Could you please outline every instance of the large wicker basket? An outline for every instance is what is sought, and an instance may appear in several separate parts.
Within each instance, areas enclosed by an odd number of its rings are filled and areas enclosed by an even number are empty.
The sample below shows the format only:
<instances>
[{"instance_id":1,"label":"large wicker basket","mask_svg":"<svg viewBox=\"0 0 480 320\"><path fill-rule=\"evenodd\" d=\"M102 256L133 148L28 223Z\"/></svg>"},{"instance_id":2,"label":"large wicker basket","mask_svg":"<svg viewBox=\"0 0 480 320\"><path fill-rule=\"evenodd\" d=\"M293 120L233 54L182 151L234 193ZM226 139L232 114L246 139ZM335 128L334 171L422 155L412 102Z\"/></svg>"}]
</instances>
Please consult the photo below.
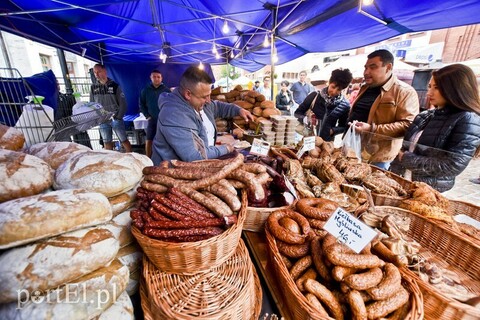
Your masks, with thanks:
<instances>
[{"instance_id":1,"label":"large wicker basket","mask_svg":"<svg viewBox=\"0 0 480 320\"><path fill-rule=\"evenodd\" d=\"M410 218L410 227L407 235L419 243L423 249L419 256L428 259L434 259L436 263L442 266L448 266L449 270L453 270L464 280L464 284L470 292L480 296L480 248L467 240L462 236L441 228L438 224L433 223L429 220L418 215L413 214L409 211L393 207L377 207L377 209L389 214L405 215ZM418 275L412 272L409 272L417 282L423 294L424 302L425 315L427 319L480 319L480 310L468 305L447 297L440 293L434 286L427 282L422 281Z\"/></svg>"},{"instance_id":2,"label":"large wicker basket","mask_svg":"<svg viewBox=\"0 0 480 320\"><path fill-rule=\"evenodd\" d=\"M330 320L334 318L321 316L311 304L299 290L282 260L276 244L275 238L269 233L268 229L265 229L267 242L269 263L273 268L278 280L278 282L282 284L283 290L282 292L284 300L290 312L292 319L316 319L323 320L328 319ZM419 288L409 275L402 272L402 285L411 293L410 298L410 310L404 320L418 320L423 319L423 308L422 295Z\"/></svg>"},{"instance_id":3,"label":"large wicker basket","mask_svg":"<svg viewBox=\"0 0 480 320\"><path fill-rule=\"evenodd\" d=\"M237 223L221 234L203 241L176 243L157 240L144 235L134 226L132 226L132 232L145 254L154 265L159 269L163 271L179 274L194 274L207 271L225 262L235 251L239 242L246 214L246 194L243 190L242 195L242 206L238 215L238 219Z\"/></svg>"},{"instance_id":4,"label":"large wicker basket","mask_svg":"<svg viewBox=\"0 0 480 320\"><path fill-rule=\"evenodd\" d=\"M273 212L279 210L287 209L293 207L290 205L286 206L274 208L267 208L247 207L246 216L245 221L243 226L243 230L248 231L259 232L263 232L265 223L269 215Z\"/></svg>"},{"instance_id":5,"label":"large wicker basket","mask_svg":"<svg viewBox=\"0 0 480 320\"><path fill-rule=\"evenodd\" d=\"M376 193L372 193L372 195L375 205L389 205L389 203L399 203L403 199L409 198L406 196L394 196ZM412 182L392 172L381 169L375 166L371 165L372 171L380 171L384 173L388 177L394 180L401 185L404 190L408 192L412 187Z\"/></svg>"},{"instance_id":6,"label":"large wicker basket","mask_svg":"<svg viewBox=\"0 0 480 320\"><path fill-rule=\"evenodd\" d=\"M142 304L152 319L200 319L258 319L262 298L262 293L258 277L245 245L241 239L236 251L224 264L211 269L207 272L194 275L180 275L160 271L144 256L142 299ZM143 302L144 297L149 302Z\"/></svg>"}]
</instances>

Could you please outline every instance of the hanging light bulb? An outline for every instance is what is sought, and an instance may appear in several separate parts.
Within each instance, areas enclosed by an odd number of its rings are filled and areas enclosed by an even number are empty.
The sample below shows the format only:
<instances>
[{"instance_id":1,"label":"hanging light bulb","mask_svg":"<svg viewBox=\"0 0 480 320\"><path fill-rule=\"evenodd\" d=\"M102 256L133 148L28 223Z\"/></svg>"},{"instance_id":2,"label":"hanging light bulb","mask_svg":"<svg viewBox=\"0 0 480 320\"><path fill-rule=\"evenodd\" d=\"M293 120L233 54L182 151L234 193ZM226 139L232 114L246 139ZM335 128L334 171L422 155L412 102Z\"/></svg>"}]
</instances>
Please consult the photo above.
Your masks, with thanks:
<instances>
[{"instance_id":1,"label":"hanging light bulb","mask_svg":"<svg viewBox=\"0 0 480 320\"><path fill-rule=\"evenodd\" d=\"M268 37L268 33L266 34L265 35L265 36L263 44L264 47L268 47L270 44Z\"/></svg>"},{"instance_id":2,"label":"hanging light bulb","mask_svg":"<svg viewBox=\"0 0 480 320\"><path fill-rule=\"evenodd\" d=\"M235 55L234 54L233 50L231 50L230 57L231 58L233 59Z\"/></svg>"},{"instance_id":3,"label":"hanging light bulb","mask_svg":"<svg viewBox=\"0 0 480 320\"><path fill-rule=\"evenodd\" d=\"M213 42L212 49L212 53L216 54L217 53L217 49L215 43L216 42Z\"/></svg>"},{"instance_id":4,"label":"hanging light bulb","mask_svg":"<svg viewBox=\"0 0 480 320\"><path fill-rule=\"evenodd\" d=\"M224 23L222 29L223 34L225 34L229 33L230 30L228 24L227 20L224 20Z\"/></svg>"},{"instance_id":5,"label":"hanging light bulb","mask_svg":"<svg viewBox=\"0 0 480 320\"><path fill-rule=\"evenodd\" d=\"M198 68L201 70L205 69L204 68L204 66L202 62L200 61Z\"/></svg>"},{"instance_id":6,"label":"hanging light bulb","mask_svg":"<svg viewBox=\"0 0 480 320\"><path fill-rule=\"evenodd\" d=\"M166 62L167 56L164 52L163 49L162 49L159 56L160 60L164 63Z\"/></svg>"},{"instance_id":7,"label":"hanging light bulb","mask_svg":"<svg viewBox=\"0 0 480 320\"><path fill-rule=\"evenodd\" d=\"M276 63L278 62L278 56L275 52L272 57L273 62Z\"/></svg>"},{"instance_id":8,"label":"hanging light bulb","mask_svg":"<svg viewBox=\"0 0 480 320\"><path fill-rule=\"evenodd\" d=\"M374 0L363 0L363 5L368 5L366 6L373 4Z\"/></svg>"},{"instance_id":9,"label":"hanging light bulb","mask_svg":"<svg viewBox=\"0 0 480 320\"><path fill-rule=\"evenodd\" d=\"M217 60L220 59L220 56L218 52L215 54L215 57Z\"/></svg>"}]
</instances>

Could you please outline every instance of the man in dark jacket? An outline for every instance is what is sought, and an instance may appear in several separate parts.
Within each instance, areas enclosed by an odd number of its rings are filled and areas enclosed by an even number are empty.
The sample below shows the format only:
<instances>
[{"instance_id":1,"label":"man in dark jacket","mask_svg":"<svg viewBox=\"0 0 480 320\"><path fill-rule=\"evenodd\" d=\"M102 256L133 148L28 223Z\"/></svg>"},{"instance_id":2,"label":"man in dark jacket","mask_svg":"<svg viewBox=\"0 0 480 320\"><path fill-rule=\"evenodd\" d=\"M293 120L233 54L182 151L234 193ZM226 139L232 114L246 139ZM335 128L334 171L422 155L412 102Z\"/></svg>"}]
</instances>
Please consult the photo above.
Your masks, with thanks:
<instances>
[{"instance_id":1,"label":"man in dark jacket","mask_svg":"<svg viewBox=\"0 0 480 320\"><path fill-rule=\"evenodd\" d=\"M160 94L164 92L171 92L171 90L162 82L163 80L162 74L157 70L153 70L150 75L151 83L144 88L141 92L140 97L140 110L144 115L148 121L148 124L146 132L146 138L145 149L147 157L151 157L152 153L152 144L156 131L158 118L159 108L159 102L158 102Z\"/></svg>"}]
</instances>

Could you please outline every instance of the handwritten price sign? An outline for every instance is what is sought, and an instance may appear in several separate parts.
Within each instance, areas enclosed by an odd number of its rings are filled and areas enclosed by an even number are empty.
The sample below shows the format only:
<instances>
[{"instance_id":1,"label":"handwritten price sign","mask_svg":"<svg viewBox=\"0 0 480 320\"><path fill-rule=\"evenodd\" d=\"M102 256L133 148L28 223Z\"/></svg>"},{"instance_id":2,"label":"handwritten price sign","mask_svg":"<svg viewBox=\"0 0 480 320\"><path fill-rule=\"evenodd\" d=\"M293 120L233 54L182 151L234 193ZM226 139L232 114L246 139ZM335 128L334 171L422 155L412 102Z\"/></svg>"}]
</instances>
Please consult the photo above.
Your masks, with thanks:
<instances>
[{"instance_id":1,"label":"handwritten price sign","mask_svg":"<svg viewBox=\"0 0 480 320\"><path fill-rule=\"evenodd\" d=\"M324 226L324 229L330 233L357 253L359 253L377 234L374 230L352 215L339 207L329 219Z\"/></svg>"},{"instance_id":2,"label":"handwritten price sign","mask_svg":"<svg viewBox=\"0 0 480 320\"><path fill-rule=\"evenodd\" d=\"M270 143L260 139L254 138L253 141L252 145L250 149L250 153L253 154L265 156L267 156L270 148Z\"/></svg>"}]
</instances>

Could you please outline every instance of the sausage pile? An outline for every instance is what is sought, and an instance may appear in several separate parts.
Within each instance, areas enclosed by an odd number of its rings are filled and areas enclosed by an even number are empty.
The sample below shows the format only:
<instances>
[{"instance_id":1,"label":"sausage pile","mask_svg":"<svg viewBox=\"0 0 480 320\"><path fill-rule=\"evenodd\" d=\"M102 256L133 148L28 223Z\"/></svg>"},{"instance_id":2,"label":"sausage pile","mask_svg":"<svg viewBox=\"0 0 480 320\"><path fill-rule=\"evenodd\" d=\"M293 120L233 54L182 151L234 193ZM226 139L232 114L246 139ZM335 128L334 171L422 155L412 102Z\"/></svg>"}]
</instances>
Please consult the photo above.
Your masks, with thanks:
<instances>
[{"instance_id":1,"label":"sausage pile","mask_svg":"<svg viewBox=\"0 0 480 320\"><path fill-rule=\"evenodd\" d=\"M203 240L220 234L230 225L236 223L237 219L236 215L226 216L222 218L218 217L199 203L191 199L176 188L171 188L165 193L152 192L139 187L137 190L137 209L131 210L130 213L133 223L144 235L164 241L173 242L189 242Z\"/></svg>"},{"instance_id":2,"label":"sausage pile","mask_svg":"<svg viewBox=\"0 0 480 320\"><path fill-rule=\"evenodd\" d=\"M340 243L331 235L323 231L317 230L313 231L307 218L297 211L289 210L279 210L271 214L267 220L266 226L268 230L275 238L278 250L286 267L299 290L303 293L307 301L323 316L338 319L376 319L389 316L389 319L404 319L410 308L409 299L411 294L403 287L400 271L394 264L385 262L370 251L370 245L357 254L345 245ZM312 210L312 202L304 203L303 212L307 211L311 214L320 216L323 212Z\"/></svg>"}]
</instances>

